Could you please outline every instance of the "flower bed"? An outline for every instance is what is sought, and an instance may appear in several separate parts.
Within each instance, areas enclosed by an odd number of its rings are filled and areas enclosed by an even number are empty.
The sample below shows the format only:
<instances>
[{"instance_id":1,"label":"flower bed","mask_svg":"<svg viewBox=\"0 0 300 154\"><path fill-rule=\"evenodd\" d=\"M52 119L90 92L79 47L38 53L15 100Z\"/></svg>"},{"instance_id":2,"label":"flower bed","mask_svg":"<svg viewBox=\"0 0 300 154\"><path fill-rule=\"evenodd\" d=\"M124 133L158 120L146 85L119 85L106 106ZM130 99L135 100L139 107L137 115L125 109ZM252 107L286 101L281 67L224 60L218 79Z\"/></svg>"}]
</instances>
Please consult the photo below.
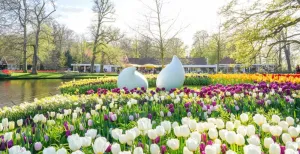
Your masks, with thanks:
<instances>
[{"instance_id":1,"label":"flower bed","mask_svg":"<svg viewBox=\"0 0 300 154\"><path fill-rule=\"evenodd\" d=\"M12 72L9 70L0 70L0 76L11 76Z\"/></svg>"},{"instance_id":2,"label":"flower bed","mask_svg":"<svg viewBox=\"0 0 300 154\"><path fill-rule=\"evenodd\" d=\"M62 84L59 88L63 94L85 94L85 92L92 89L92 90L97 91L98 88L108 89L110 90L116 88L117 88L117 77L103 77L105 78L89 79L79 80L75 80L68 82L62 83ZM211 84L211 79L206 76L194 74L187 74L185 80L184 85L189 86L203 86ZM156 80L157 76L155 75L145 75L148 80L149 87L156 87Z\"/></svg>"},{"instance_id":3,"label":"flower bed","mask_svg":"<svg viewBox=\"0 0 300 154\"><path fill-rule=\"evenodd\" d=\"M300 75L298 74L212 74L214 75L209 75L209 76L214 84L218 83L223 84L230 84L245 83L260 82L278 82L283 83L285 82L300 83Z\"/></svg>"},{"instance_id":4,"label":"flower bed","mask_svg":"<svg viewBox=\"0 0 300 154\"><path fill-rule=\"evenodd\" d=\"M33 153L38 153L42 151L46 154L51 153L87 153L111 153L115 154L122 153L132 153L136 154L145 153L157 154L162 153L199 153L203 154L232 153L258 154L265 153L275 154L280 153L297 153L300 147L300 127L299 123L300 111L298 103L300 96L300 85L295 83L268 83L262 82L254 85L248 84L229 85L225 86L217 85L204 87L200 90L185 88L181 90L174 89L169 92L159 89L148 91L142 88L129 91L125 89L116 89L110 90L98 89L97 94L69 96L63 96L59 95L12 107L5 107L0 110L2 139L0 150L4 151L9 148L9 153L21 153L20 151L26 151Z\"/></svg>"}]
</instances>

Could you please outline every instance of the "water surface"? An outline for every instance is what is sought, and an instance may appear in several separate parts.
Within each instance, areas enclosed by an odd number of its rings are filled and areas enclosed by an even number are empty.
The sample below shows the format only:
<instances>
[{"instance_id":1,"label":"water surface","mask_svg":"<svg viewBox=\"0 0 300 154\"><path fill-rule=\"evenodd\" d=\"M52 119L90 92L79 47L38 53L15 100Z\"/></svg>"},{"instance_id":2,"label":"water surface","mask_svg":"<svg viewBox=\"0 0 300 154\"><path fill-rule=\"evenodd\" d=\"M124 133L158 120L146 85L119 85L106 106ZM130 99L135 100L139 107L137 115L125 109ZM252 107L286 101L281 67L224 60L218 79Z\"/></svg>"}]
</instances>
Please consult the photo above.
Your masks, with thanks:
<instances>
[{"instance_id":1,"label":"water surface","mask_svg":"<svg viewBox=\"0 0 300 154\"><path fill-rule=\"evenodd\" d=\"M27 80L4 80L0 81L0 107L7 106L11 106L15 104L19 104L23 102L31 102L36 98L41 98L57 94L60 94L60 92L57 88L61 83L62 82L68 81L70 80L54 79L29 79Z\"/></svg>"}]
</instances>

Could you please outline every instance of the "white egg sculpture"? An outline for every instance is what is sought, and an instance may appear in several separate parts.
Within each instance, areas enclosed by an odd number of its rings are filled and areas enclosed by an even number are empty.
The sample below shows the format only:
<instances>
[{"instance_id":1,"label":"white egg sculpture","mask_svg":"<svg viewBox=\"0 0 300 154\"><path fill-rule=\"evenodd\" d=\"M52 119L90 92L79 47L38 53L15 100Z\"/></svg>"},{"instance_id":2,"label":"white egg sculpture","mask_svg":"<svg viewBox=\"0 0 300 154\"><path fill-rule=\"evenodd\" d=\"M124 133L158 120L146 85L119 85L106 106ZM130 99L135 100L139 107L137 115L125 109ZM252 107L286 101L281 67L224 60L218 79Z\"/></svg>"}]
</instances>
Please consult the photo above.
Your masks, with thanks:
<instances>
[{"instance_id":1,"label":"white egg sculpture","mask_svg":"<svg viewBox=\"0 0 300 154\"><path fill-rule=\"evenodd\" d=\"M183 66L181 62L177 56L173 56L172 62L165 67L159 74L157 78L156 85L159 88L164 88L167 90L169 90L173 88L179 88L183 86L185 78L185 72Z\"/></svg>"},{"instance_id":2,"label":"white egg sculpture","mask_svg":"<svg viewBox=\"0 0 300 154\"><path fill-rule=\"evenodd\" d=\"M118 81L117 82L118 88L123 88L125 87L131 90L135 88L141 87L148 88L148 82L146 78L142 74L137 71L135 67L130 67L128 68L124 68L126 69L122 70L118 77Z\"/></svg>"}]
</instances>

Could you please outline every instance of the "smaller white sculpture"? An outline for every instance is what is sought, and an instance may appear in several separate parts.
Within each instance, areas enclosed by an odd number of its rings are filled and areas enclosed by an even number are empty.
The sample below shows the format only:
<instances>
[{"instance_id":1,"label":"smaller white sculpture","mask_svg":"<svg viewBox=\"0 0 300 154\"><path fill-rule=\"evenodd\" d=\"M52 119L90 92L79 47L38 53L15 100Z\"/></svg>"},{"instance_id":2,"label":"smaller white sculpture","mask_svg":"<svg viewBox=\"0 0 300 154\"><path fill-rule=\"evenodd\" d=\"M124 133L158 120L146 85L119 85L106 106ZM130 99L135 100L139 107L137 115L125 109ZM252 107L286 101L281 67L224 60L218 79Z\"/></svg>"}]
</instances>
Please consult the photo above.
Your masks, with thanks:
<instances>
[{"instance_id":1,"label":"smaller white sculpture","mask_svg":"<svg viewBox=\"0 0 300 154\"><path fill-rule=\"evenodd\" d=\"M141 87L148 88L148 82L146 78L140 73L138 71L137 72L135 67L130 67L128 68L124 68L126 69L122 70L118 77L118 81L117 82L118 88L123 88L125 87L131 90L135 88Z\"/></svg>"},{"instance_id":2,"label":"smaller white sculpture","mask_svg":"<svg viewBox=\"0 0 300 154\"><path fill-rule=\"evenodd\" d=\"M167 90L169 90L173 88L179 88L183 86L185 78L185 72L183 66L181 62L177 56L173 56L172 62L165 67L159 74L157 78L156 85L159 88L164 88Z\"/></svg>"}]
</instances>

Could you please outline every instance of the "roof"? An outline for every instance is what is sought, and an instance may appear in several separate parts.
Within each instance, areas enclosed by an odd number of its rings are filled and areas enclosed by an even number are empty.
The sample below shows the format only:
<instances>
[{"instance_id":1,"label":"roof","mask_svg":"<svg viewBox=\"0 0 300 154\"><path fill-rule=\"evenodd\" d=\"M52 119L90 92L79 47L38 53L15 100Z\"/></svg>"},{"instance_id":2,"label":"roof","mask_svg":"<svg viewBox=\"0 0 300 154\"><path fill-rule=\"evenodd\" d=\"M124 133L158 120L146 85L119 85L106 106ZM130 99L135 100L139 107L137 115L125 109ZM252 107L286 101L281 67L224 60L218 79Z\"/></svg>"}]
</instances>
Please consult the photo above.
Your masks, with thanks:
<instances>
[{"instance_id":1,"label":"roof","mask_svg":"<svg viewBox=\"0 0 300 154\"><path fill-rule=\"evenodd\" d=\"M236 64L236 61L234 59L227 57L223 58L219 63L220 64Z\"/></svg>"},{"instance_id":2,"label":"roof","mask_svg":"<svg viewBox=\"0 0 300 154\"><path fill-rule=\"evenodd\" d=\"M161 61L160 59L152 58L128 58L125 63L131 64L135 64L142 65L148 64L161 65ZM207 65L207 61L206 58L180 58L181 61L183 65ZM165 62L163 63L167 64L171 62L172 58L165 58Z\"/></svg>"}]
</instances>

